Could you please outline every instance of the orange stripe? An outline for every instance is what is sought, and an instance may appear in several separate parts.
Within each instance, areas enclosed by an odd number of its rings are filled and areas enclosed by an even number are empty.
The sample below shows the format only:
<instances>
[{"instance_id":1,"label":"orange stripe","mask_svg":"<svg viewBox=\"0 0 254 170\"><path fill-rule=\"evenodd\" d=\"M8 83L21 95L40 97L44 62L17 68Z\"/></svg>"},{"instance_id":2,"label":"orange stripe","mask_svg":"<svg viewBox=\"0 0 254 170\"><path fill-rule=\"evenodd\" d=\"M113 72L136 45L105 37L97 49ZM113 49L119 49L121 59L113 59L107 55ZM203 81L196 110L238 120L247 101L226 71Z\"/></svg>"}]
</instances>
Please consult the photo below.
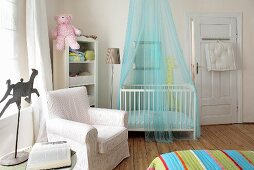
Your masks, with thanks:
<instances>
[{"instance_id":1,"label":"orange stripe","mask_svg":"<svg viewBox=\"0 0 254 170\"><path fill-rule=\"evenodd\" d=\"M181 157L177 152L177 150L175 153L181 162L185 170L189 170L188 169L185 163L184 162L184 161Z\"/></svg>"},{"instance_id":2,"label":"orange stripe","mask_svg":"<svg viewBox=\"0 0 254 170\"><path fill-rule=\"evenodd\" d=\"M237 152L240 153L250 164L254 165L254 164L248 157L244 155L245 154L240 151Z\"/></svg>"}]
</instances>

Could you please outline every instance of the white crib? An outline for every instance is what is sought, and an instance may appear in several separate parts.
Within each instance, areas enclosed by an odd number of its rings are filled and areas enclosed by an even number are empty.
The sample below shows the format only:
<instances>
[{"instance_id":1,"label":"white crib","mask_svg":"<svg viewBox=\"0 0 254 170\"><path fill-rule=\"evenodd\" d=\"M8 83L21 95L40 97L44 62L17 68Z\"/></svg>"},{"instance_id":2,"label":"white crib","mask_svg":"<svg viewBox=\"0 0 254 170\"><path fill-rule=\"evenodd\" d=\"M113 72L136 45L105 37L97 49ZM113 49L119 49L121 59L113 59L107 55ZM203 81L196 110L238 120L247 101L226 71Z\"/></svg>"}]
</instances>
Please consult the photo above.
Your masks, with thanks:
<instances>
[{"instance_id":1,"label":"white crib","mask_svg":"<svg viewBox=\"0 0 254 170\"><path fill-rule=\"evenodd\" d=\"M193 136L195 140L196 136L196 129L195 131L196 123L196 102L195 89L191 85L186 84L182 85L162 85L158 86L152 85L125 85L120 91L120 108L128 112L128 131L145 131L144 125L145 121L144 122L145 116L150 116L155 119L159 115L154 108L159 105L160 109L159 114L171 114L166 116L171 119L165 121L171 126L168 130L173 131L193 131ZM156 95L160 96L159 103L156 100Z\"/></svg>"}]
</instances>

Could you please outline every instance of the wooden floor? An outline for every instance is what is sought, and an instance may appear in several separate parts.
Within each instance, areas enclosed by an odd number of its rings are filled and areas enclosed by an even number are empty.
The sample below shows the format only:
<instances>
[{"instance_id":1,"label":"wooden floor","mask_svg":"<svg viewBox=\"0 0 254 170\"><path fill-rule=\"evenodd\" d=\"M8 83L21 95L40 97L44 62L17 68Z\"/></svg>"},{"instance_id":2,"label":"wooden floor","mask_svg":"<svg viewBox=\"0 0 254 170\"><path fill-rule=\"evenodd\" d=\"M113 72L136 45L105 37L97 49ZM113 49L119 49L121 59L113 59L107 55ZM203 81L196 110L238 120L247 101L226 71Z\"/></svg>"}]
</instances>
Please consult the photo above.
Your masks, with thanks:
<instances>
[{"instance_id":1,"label":"wooden floor","mask_svg":"<svg viewBox=\"0 0 254 170\"><path fill-rule=\"evenodd\" d=\"M201 138L198 140L193 140L175 141L170 144L159 143L153 142L144 142L144 133L137 133L133 134L131 131L129 134L129 143L130 157L126 159L114 169L116 170L145 170L153 159L160 154L169 152L177 150L200 149L219 149L250 150L254 150L254 124L235 124L231 125L224 125L202 126L201 129Z\"/></svg>"}]
</instances>

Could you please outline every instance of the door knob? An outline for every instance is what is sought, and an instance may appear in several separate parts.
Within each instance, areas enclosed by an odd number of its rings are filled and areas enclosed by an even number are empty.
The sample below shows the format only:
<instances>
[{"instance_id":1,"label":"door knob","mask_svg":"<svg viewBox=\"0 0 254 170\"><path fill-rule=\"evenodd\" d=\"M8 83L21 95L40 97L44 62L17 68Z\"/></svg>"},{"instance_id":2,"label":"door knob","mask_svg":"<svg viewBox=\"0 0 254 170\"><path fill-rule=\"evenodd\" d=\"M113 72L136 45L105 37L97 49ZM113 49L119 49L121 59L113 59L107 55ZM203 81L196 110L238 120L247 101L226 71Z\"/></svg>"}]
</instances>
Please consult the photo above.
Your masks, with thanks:
<instances>
[{"instance_id":1,"label":"door knob","mask_svg":"<svg viewBox=\"0 0 254 170\"><path fill-rule=\"evenodd\" d=\"M199 68L203 67L202 66L201 67L197 61L196 66L196 74L200 73L199 72Z\"/></svg>"},{"instance_id":2,"label":"door knob","mask_svg":"<svg viewBox=\"0 0 254 170\"><path fill-rule=\"evenodd\" d=\"M196 66L196 74L198 74L199 70L199 63L197 61Z\"/></svg>"}]
</instances>

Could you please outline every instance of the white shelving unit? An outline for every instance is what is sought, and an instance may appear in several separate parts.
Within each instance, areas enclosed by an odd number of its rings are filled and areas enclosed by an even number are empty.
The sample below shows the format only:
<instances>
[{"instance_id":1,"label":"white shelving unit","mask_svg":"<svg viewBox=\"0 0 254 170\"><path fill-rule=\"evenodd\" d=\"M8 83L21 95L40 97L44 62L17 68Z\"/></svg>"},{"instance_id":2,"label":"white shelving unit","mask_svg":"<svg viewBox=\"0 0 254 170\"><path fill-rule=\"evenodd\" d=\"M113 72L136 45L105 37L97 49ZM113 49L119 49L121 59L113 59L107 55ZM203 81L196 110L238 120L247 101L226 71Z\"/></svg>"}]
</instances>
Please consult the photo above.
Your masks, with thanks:
<instances>
[{"instance_id":1,"label":"white shelving unit","mask_svg":"<svg viewBox=\"0 0 254 170\"><path fill-rule=\"evenodd\" d=\"M81 47L78 51L85 52L86 50L90 50L94 51L95 56L95 60L87 60L79 62L77 62L69 61L69 48L70 47L66 46L64 51L60 51L56 50L55 42L54 40L53 47L53 78L54 90L65 88L75 87L80 86L86 86L89 98L90 105L93 106L97 107L98 105L98 49L98 43L96 40L88 38L82 37L78 37L77 40ZM86 72L86 75L80 76L73 76L75 77L70 76L70 73L77 73Z\"/></svg>"}]
</instances>

